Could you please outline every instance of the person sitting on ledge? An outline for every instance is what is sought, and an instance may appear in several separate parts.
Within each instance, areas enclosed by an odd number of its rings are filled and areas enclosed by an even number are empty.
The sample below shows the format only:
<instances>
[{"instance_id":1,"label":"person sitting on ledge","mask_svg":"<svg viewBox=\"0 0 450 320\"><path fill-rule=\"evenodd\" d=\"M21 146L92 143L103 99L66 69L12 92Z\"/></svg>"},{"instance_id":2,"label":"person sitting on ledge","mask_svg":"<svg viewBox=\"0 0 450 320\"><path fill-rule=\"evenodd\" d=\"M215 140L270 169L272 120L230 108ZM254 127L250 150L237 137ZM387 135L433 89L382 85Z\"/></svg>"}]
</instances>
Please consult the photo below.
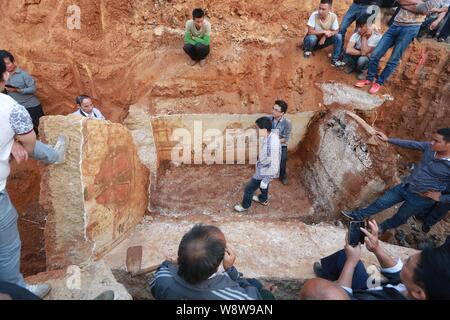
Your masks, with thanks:
<instances>
[{"instance_id":1,"label":"person sitting on ledge","mask_svg":"<svg viewBox=\"0 0 450 320\"><path fill-rule=\"evenodd\" d=\"M323 280L313 279L306 282L300 294L300 299L313 300L403 300L409 299L420 300L446 300L450 299L450 238L448 238L445 244L438 248L429 248L411 256L403 263L400 259L396 261L384 251L379 242L376 222L373 220L369 222L370 231L360 228L365 235L364 243L367 249L375 255L381 267L381 273L388 281L382 282L381 275L369 276L361 260L361 243L354 247L349 245L347 241L344 249L324 258L319 262L314 263L314 273Z\"/></svg>"},{"instance_id":2,"label":"person sitting on ledge","mask_svg":"<svg viewBox=\"0 0 450 320\"><path fill-rule=\"evenodd\" d=\"M184 39L185 43L183 50L189 55L192 60L189 64L193 66L200 61L200 66L204 66L206 57L209 55L210 49L210 45L211 25L209 21L205 19L205 13L203 9L199 8L193 10L193 19L186 22L185 35Z\"/></svg>"},{"instance_id":3,"label":"person sitting on ledge","mask_svg":"<svg viewBox=\"0 0 450 320\"><path fill-rule=\"evenodd\" d=\"M242 278L242 274L234 267L236 256L233 250L227 245L225 237L221 230L217 227L197 224L187 233L183 237L178 249L178 265L168 260L164 261L156 272L154 280L150 284L151 292L155 299L162 300L273 300L274 298L271 292L265 289L261 283L255 279L248 279ZM224 272L217 271L222 263Z\"/></svg>"},{"instance_id":4,"label":"person sitting on ledge","mask_svg":"<svg viewBox=\"0 0 450 320\"><path fill-rule=\"evenodd\" d=\"M76 103L79 109L77 111L73 112L74 115L78 115L92 119L101 120L106 120L106 119L103 115L99 109L95 108L91 98L89 96L85 95L81 95L76 98Z\"/></svg>"},{"instance_id":5,"label":"person sitting on ledge","mask_svg":"<svg viewBox=\"0 0 450 320\"><path fill-rule=\"evenodd\" d=\"M339 25L337 15L330 11L332 6L332 0L320 0L319 10L312 13L307 23L308 32L303 42L304 57L309 58L312 54L313 51L318 50L333 45L334 49L332 55L332 60L331 65L334 67L343 67L345 64L341 61L339 61L342 50L342 34L339 33Z\"/></svg>"}]
</instances>

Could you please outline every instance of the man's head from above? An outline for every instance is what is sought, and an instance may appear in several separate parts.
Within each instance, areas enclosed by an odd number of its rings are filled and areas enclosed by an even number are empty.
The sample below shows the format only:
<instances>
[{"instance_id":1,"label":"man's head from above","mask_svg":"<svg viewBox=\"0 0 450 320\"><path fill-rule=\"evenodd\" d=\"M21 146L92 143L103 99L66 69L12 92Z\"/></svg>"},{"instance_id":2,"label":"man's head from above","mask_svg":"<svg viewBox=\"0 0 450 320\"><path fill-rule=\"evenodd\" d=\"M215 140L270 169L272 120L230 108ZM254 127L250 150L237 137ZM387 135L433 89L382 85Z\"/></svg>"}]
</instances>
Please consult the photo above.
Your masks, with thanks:
<instances>
[{"instance_id":1,"label":"man's head from above","mask_svg":"<svg viewBox=\"0 0 450 320\"><path fill-rule=\"evenodd\" d=\"M325 18L329 13L331 9L332 5L332 0L321 0L319 6L319 10L318 10L320 18Z\"/></svg>"},{"instance_id":2,"label":"man's head from above","mask_svg":"<svg viewBox=\"0 0 450 320\"><path fill-rule=\"evenodd\" d=\"M178 253L178 275L190 284L196 284L206 280L216 273L225 255L226 244L226 240L224 235L218 227L207 225L197 224L187 233L183 237L179 246Z\"/></svg>"},{"instance_id":3,"label":"man's head from above","mask_svg":"<svg viewBox=\"0 0 450 320\"><path fill-rule=\"evenodd\" d=\"M3 60L6 66L6 70L10 73L14 72L14 71L16 68L15 59L13 55L9 52L5 50L0 50L0 59Z\"/></svg>"},{"instance_id":4,"label":"man's head from above","mask_svg":"<svg viewBox=\"0 0 450 320\"><path fill-rule=\"evenodd\" d=\"M195 25L197 29L199 29L203 27L205 13L203 9L199 8L195 8L197 9L194 9L192 14L194 22Z\"/></svg>"},{"instance_id":5,"label":"man's head from above","mask_svg":"<svg viewBox=\"0 0 450 320\"><path fill-rule=\"evenodd\" d=\"M88 114L90 114L93 110L94 106L92 100L89 96L85 95L81 95L76 98L76 103L79 108L84 112Z\"/></svg>"},{"instance_id":6,"label":"man's head from above","mask_svg":"<svg viewBox=\"0 0 450 320\"><path fill-rule=\"evenodd\" d=\"M282 100L276 100L274 105L272 109L272 115L276 118L278 118L282 116L287 112L288 108L288 106L286 102Z\"/></svg>"},{"instance_id":7,"label":"man's head from above","mask_svg":"<svg viewBox=\"0 0 450 320\"><path fill-rule=\"evenodd\" d=\"M267 137L270 133L272 129L272 123L270 119L266 117L262 117L260 118L259 118L255 121L257 128L259 131L258 133L259 137Z\"/></svg>"},{"instance_id":8,"label":"man's head from above","mask_svg":"<svg viewBox=\"0 0 450 320\"><path fill-rule=\"evenodd\" d=\"M422 300L450 299L450 245L446 243L442 246L438 248L429 248L408 258L403 267L400 275L401 281L407 288L407 297L411 299Z\"/></svg>"},{"instance_id":9,"label":"man's head from above","mask_svg":"<svg viewBox=\"0 0 450 320\"><path fill-rule=\"evenodd\" d=\"M435 131L437 132L433 134L431 142L432 144L432 150L438 152L450 152L450 128L442 128Z\"/></svg>"},{"instance_id":10,"label":"man's head from above","mask_svg":"<svg viewBox=\"0 0 450 320\"><path fill-rule=\"evenodd\" d=\"M324 279L317 278L306 281L302 289L299 294L299 298L302 300L349 300L350 298L344 289L332 282Z\"/></svg>"},{"instance_id":11,"label":"man's head from above","mask_svg":"<svg viewBox=\"0 0 450 320\"><path fill-rule=\"evenodd\" d=\"M370 17L370 15L368 14L362 14L356 21L356 27L359 33L359 34L363 35L364 34L370 30L370 27L368 21Z\"/></svg>"}]
</instances>

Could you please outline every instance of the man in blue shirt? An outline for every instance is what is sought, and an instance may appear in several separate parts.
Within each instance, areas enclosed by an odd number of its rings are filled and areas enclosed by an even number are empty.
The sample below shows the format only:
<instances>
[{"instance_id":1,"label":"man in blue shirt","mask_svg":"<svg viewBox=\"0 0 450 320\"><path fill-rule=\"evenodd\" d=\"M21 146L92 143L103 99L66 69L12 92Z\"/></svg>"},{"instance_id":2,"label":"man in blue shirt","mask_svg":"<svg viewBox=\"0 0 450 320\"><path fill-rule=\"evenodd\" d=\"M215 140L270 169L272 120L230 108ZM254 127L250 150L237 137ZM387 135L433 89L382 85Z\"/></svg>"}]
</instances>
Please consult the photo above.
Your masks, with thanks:
<instances>
[{"instance_id":1,"label":"man in blue shirt","mask_svg":"<svg viewBox=\"0 0 450 320\"><path fill-rule=\"evenodd\" d=\"M374 202L369 207L351 212L343 210L342 214L353 220L361 220L378 213L395 205L401 202L404 202L395 215L380 225L380 233L397 227L407 222L410 217L416 214L430 209L438 201L445 197L442 193L446 190L450 181L450 128L444 128L438 130L432 137L432 142L420 142L389 138L383 132L377 132L377 135L380 140L409 149L420 150L423 152L422 161L404 181L388 191Z\"/></svg>"}]
</instances>

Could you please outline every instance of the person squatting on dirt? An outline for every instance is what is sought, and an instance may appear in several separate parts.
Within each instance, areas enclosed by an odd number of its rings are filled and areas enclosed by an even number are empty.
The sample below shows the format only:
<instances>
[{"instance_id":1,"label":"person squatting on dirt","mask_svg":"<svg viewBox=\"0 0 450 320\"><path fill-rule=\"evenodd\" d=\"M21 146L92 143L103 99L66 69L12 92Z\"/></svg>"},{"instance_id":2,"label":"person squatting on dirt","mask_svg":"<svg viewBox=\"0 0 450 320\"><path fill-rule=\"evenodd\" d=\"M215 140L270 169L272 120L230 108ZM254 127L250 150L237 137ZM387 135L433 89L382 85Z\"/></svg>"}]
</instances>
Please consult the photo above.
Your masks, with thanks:
<instances>
[{"instance_id":1,"label":"person squatting on dirt","mask_svg":"<svg viewBox=\"0 0 450 320\"><path fill-rule=\"evenodd\" d=\"M190 63L192 66L199 62L202 67L205 63L205 58L209 55L210 49L210 45L211 25L209 21L205 19L205 14L204 10L200 8L195 8L192 13L193 19L186 22L185 31L184 41L185 43L183 49L190 57L192 60Z\"/></svg>"},{"instance_id":2,"label":"person squatting on dirt","mask_svg":"<svg viewBox=\"0 0 450 320\"><path fill-rule=\"evenodd\" d=\"M269 191L269 185L272 180L279 177L279 173L281 158L281 152L280 139L277 133L272 132L272 122L267 117L263 117L256 120L256 124L259 130L259 136L262 141L260 141L259 159L256 164L256 172L255 174L245 188L243 199L241 204L235 205L234 210L238 212L244 212L249 210L253 201L254 201L266 207L269 203L268 195ZM260 189L261 193L260 195L253 195L257 189Z\"/></svg>"},{"instance_id":3,"label":"person squatting on dirt","mask_svg":"<svg viewBox=\"0 0 450 320\"><path fill-rule=\"evenodd\" d=\"M433 134L431 142L422 142L388 138L383 132L377 132L377 136L381 140L404 148L423 151L423 155L420 163L408 177L401 183L389 190L366 208L354 211L344 211L341 213L350 219L359 221L376 214L393 206L401 202L404 202L395 215L383 222L380 226L380 233L396 228L401 225L405 224L409 218L424 211L428 211L434 206L436 202L444 201L448 201L448 196L442 195L447 189L450 182L450 128L443 128L438 130Z\"/></svg>"}]
</instances>

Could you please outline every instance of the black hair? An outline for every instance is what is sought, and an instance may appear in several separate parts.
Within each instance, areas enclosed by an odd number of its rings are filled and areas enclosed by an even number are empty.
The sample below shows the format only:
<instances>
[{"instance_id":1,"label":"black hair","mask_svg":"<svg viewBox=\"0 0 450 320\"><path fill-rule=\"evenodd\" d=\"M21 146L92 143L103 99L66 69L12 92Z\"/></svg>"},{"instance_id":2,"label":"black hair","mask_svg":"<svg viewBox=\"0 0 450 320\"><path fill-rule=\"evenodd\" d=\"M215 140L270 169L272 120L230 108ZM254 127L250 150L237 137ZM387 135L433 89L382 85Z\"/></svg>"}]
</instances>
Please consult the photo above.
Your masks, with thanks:
<instances>
[{"instance_id":1,"label":"black hair","mask_svg":"<svg viewBox=\"0 0 450 320\"><path fill-rule=\"evenodd\" d=\"M450 247L447 243L438 248L428 248L421 252L419 261L414 273L414 282L424 290L428 300L450 300Z\"/></svg>"},{"instance_id":2,"label":"black hair","mask_svg":"<svg viewBox=\"0 0 450 320\"><path fill-rule=\"evenodd\" d=\"M0 57L2 60L6 58L8 58L13 64L15 60L15 59L13 55L9 52L5 50L0 50Z\"/></svg>"},{"instance_id":3,"label":"black hair","mask_svg":"<svg viewBox=\"0 0 450 320\"><path fill-rule=\"evenodd\" d=\"M285 101L281 100L276 100L275 103L276 105L280 106L282 112L285 113L286 113L288 109L288 105Z\"/></svg>"},{"instance_id":4,"label":"black hair","mask_svg":"<svg viewBox=\"0 0 450 320\"><path fill-rule=\"evenodd\" d=\"M365 13L358 17L356 21L356 26L357 28L361 28L363 26L367 24L368 20L369 19L371 15Z\"/></svg>"},{"instance_id":5,"label":"black hair","mask_svg":"<svg viewBox=\"0 0 450 320\"><path fill-rule=\"evenodd\" d=\"M190 284L196 284L207 279L216 272L224 257L226 243L218 236L222 233L219 228L212 226L207 226L200 224L196 224L189 232L184 235L180 243L178 251L178 275Z\"/></svg>"},{"instance_id":6,"label":"black hair","mask_svg":"<svg viewBox=\"0 0 450 320\"><path fill-rule=\"evenodd\" d=\"M87 95L83 94L78 96L77 96L75 100L75 101L77 105L82 105L80 104L84 101L83 100L87 99L91 99L91 97Z\"/></svg>"},{"instance_id":7,"label":"black hair","mask_svg":"<svg viewBox=\"0 0 450 320\"><path fill-rule=\"evenodd\" d=\"M3 82L3 76L6 71L6 65L4 61L2 60L4 59L0 59L0 82Z\"/></svg>"},{"instance_id":8,"label":"black hair","mask_svg":"<svg viewBox=\"0 0 450 320\"><path fill-rule=\"evenodd\" d=\"M192 13L193 19L199 18L203 18L205 15L205 14L204 10L200 8L195 8L197 9L194 9Z\"/></svg>"},{"instance_id":9,"label":"black hair","mask_svg":"<svg viewBox=\"0 0 450 320\"><path fill-rule=\"evenodd\" d=\"M323 4L330 4L328 5L332 6L333 0L321 0L320 3Z\"/></svg>"},{"instance_id":10,"label":"black hair","mask_svg":"<svg viewBox=\"0 0 450 320\"><path fill-rule=\"evenodd\" d=\"M272 123L270 119L266 117L260 117L262 118L258 118L255 123L257 124L258 128L263 129L267 129L270 133L272 129Z\"/></svg>"},{"instance_id":11,"label":"black hair","mask_svg":"<svg viewBox=\"0 0 450 320\"><path fill-rule=\"evenodd\" d=\"M445 143L449 143L450 141L450 128L442 128L437 130L437 134L441 135L443 136L445 141L447 142Z\"/></svg>"}]
</instances>

